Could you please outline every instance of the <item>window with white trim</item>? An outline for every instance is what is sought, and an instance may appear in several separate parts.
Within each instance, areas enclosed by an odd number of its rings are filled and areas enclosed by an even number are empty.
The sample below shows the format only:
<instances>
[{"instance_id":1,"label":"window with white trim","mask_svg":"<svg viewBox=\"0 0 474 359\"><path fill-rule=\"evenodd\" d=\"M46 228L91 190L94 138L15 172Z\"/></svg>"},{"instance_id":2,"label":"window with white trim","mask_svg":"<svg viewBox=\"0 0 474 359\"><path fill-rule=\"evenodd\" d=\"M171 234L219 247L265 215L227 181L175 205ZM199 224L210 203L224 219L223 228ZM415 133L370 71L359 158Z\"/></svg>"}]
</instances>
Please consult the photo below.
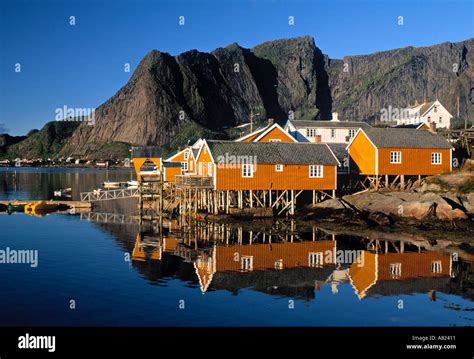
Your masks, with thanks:
<instances>
[{"instance_id":1,"label":"window with white trim","mask_svg":"<svg viewBox=\"0 0 474 359\"><path fill-rule=\"evenodd\" d=\"M401 162L401 152L399 151L391 151L390 154L390 163L395 164L400 164Z\"/></svg>"},{"instance_id":2,"label":"window with white trim","mask_svg":"<svg viewBox=\"0 0 474 359\"><path fill-rule=\"evenodd\" d=\"M336 130L334 129L329 130L331 131L331 136L330 134L331 138L335 138L336 136Z\"/></svg>"},{"instance_id":3,"label":"window with white trim","mask_svg":"<svg viewBox=\"0 0 474 359\"><path fill-rule=\"evenodd\" d=\"M322 267L323 263L323 253L321 252L310 252L308 255L308 266L311 267Z\"/></svg>"},{"instance_id":4,"label":"window with white trim","mask_svg":"<svg viewBox=\"0 0 474 359\"><path fill-rule=\"evenodd\" d=\"M241 259L241 270L244 271L252 271L253 269L253 256L242 256Z\"/></svg>"},{"instance_id":5,"label":"window with white trim","mask_svg":"<svg viewBox=\"0 0 474 359\"><path fill-rule=\"evenodd\" d=\"M242 177L247 178L251 178L253 177L254 167L253 169L253 164L243 164L242 167Z\"/></svg>"},{"instance_id":6,"label":"window with white trim","mask_svg":"<svg viewBox=\"0 0 474 359\"><path fill-rule=\"evenodd\" d=\"M213 164L212 162L208 162L208 176L212 176L213 174Z\"/></svg>"},{"instance_id":7,"label":"window with white trim","mask_svg":"<svg viewBox=\"0 0 474 359\"><path fill-rule=\"evenodd\" d=\"M280 270L284 269L283 263L283 259L279 259L275 261L275 269Z\"/></svg>"},{"instance_id":8,"label":"window with white trim","mask_svg":"<svg viewBox=\"0 0 474 359\"><path fill-rule=\"evenodd\" d=\"M281 139L269 139L269 142L281 142Z\"/></svg>"},{"instance_id":9,"label":"window with white trim","mask_svg":"<svg viewBox=\"0 0 474 359\"><path fill-rule=\"evenodd\" d=\"M189 170L192 171L193 171L193 161L189 161Z\"/></svg>"},{"instance_id":10,"label":"window with white trim","mask_svg":"<svg viewBox=\"0 0 474 359\"><path fill-rule=\"evenodd\" d=\"M186 162L181 162L181 167L183 171L187 171L188 169L188 163Z\"/></svg>"},{"instance_id":11,"label":"window with white trim","mask_svg":"<svg viewBox=\"0 0 474 359\"><path fill-rule=\"evenodd\" d=\"M431 272L434 273L442 273L442 262L440 261L432 261L431 264Z\"/></svg>"},{"instance_id":12,"label":"window with white trim","mask_svg":"<svg viewBox=\"0 0 474 359\"><path fill-rule=\"evenodd\" d=\"M390 276L393 278L397 278L401 277L401 263L391 263L389 267Z\"/></svg>"},{"instance_id":13,"label":"window with white trim","mask_svg":"<svg viewBox=\"0 0 474 359\"><path fill-rule=\"evenodd\" d=\"M188 160L189 156L189 152L187 150L184 154L184 160Z\"/></svg>"},{"instance_id":14,"label":"window with white trim","mask_svg":"<svg viewBox=\"0 0 474 359\"><path fill-rule=\"evenodd\" d=\"M349 138L353 138L354 137L356 133L356 129L349 129L348 132Z\"/></svg>"},{"instance_id":15,"label":"window with white trim","mask_svg":"<svg viewBox=\"0 0 474 359\"><path fill-rule=\"evenodd\" d=\"M198 175L202 175L203 169L203 162L199 162L198 165Z\"/></svg>"},{"instance_id":16,"label":"window with white trim","mask_svg":"<svg viewBox=\"0 0 474 359\"><path fill-rule=\"evenodd\" d=\"M282 164L279 164L275 165L275 171L278 172L282 172L283 170L283 166Z\"/></svg>"},{"instance_id":17,"label":"window with white trim","mask_svg":"<svg viewBox=\"0 0 474 359\"><path fill-rule=\"evenodd\" d=\"M308 128L307 127L306 132L307 137L316 137L317 133L317 129L315 128Z\"/></svg>"},{"instance_id":18,"label":"window with white trim","mask_svg":"<svg viewBox=\"0 0 474 359\"><path fill-rule=\"evenodd\" d=\"M309 168L309 177L312 178L322 178L323 176L323 166L321 165L310 165Z\"/></svg>"},{"instance_id":19,"label":"window with white trim","mask_svg":"<svg viewBox=\"0 0 474 359\"><path fill-rule=\"evenodd\" d=\"M442 163L442 154L437 152L433 152L435 153L431 153L431 164L438 165Z\"/></svg>"}]
</instances>

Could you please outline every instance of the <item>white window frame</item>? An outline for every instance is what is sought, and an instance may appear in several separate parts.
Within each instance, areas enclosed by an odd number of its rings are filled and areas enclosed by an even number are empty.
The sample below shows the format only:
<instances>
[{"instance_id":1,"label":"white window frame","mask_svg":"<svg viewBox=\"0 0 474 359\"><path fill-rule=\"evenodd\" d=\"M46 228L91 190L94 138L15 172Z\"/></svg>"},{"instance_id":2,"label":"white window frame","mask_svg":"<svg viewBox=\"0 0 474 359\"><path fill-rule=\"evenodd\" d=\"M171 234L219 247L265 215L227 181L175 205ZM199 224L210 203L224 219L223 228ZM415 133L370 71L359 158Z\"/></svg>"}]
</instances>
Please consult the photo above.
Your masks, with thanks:
<instances>
[{"instance_id":1,"label":"white window frame","mask_svg":"<svg viewBox=\"0 0 474 359\"><path fill-rule=\"evenodd\" d=\"M283 172L283 165L281 164L276 164L275 167L275 171L278 172Z\"/></svg>"},{"instance_id":2,"label":"white window frame","mask_svg":"<svg viewBox=\"0 0 474 359\"><path fill-rule=\"evenodd\" d=\"M208 176L213 176L213 164L212 162L208 162Z\"/></svg>"},{"instance_id":3,"label":"white window frame","mask_svg":"<svg viewBox=\"0 0 474 359\"><path fill-rule=\"evenodd\" d=\"M442 163L442 153L440 152L432 152L431 155L431 164L434 165L441 165Z\"/></svg>"},{"instance_id":4,"label":"white window frame","mask_svg":"<svg viewBox=\"0 0 474 359\"><path fill-rule=\"evenodd\" d=\"M193 161L189 161L189 170L192 171L193 171Z\"/></svg>"},{"instance_id":5,"label":"white window frame","mask_svg":"<svg viewBox=\"0 0 474 359\"><path fill-rule=\"evenodd\" d=\"M184 154L184 160L188 160L189 156L189 152L187 150Z\"/></svg>"},{"instance_id":6,"label":"white window frame","mask_svg":"<svg viewBox=\"0 0 474 359\"><path fill-rule=\"evenodd\" d=\"M188 171L188 164L185 160L184 162L181 162L181 167L183 171Z\"/></svg>"},{"instance_id":7,"label":"white window frame","mask_svg":"<svg viewBox=\"0 0 474 359\"><path fill-rule=\"evenodd\" d=\"M390 263L389 268L389 272L391 277L394 278L400 278L402 274L402 264L400 263Z\"/></svg>"},{"instance_id":8,"label":"white window frame","mask_svg":"<svg viewBox=\"0 0 474 359\"><path fill-rule=\"evenodd\" d=\"M309 165L309 177L312 178L323 178L324 173L323 172L323 165Z\"/></svg>"},{"instance_id":9,"label":"white window frame","mask_svg":"<svg viewBox=\"0 0 474 359\"><path fill-rule=\"evenodd\" d=\"M402 155L401 151L390 151L390 164L401 164L402 162Z\"/></svg>"},{"instance_id":10,"label":"white window frame","mask_svg":"<svg viewBox=\"0 0 474 359\"><path fill-rule=\"evenodd\" d=\"M317 129L315 128L308 128L307 127L306 132L307 137L316 137L317 135Z\"/></svg>"},{"instance_id":11,"label":"white window frame","mask_svg":"<svg viewBox=\"0 0 474 359\"><path fill-rule=\"evenodd\" d=\"M282 140L280 139L269 139L269 142L282 142Z\"/></svg>"},{"instance_id":12,"label":"white window frame","mask_svg":"<svg viewBox=\"0 0 474 359\"><path fill-rule=\"evenodd\" d=\"M202 175L203 171L203 162L198 162L198 175Z\"/></svg>"},{"instance_id":13,"label":"white window frame","mask_svg":"<svg viewBox=\"0 0 474 359\"><path fill-rule=\"evenodd\" d=\"M309 253L308 254L308 267L315 268L319 268L323 266L323 252L311 252Z\"/></svg>"},{"instance_id":14,"label":"white window frame","mask_svg":"<svg viewBox=\"0 0 474 359\"><path fill-rule=\"evenodd\" d=\"M241 270L244 271L253 271L253 256L241 256Z\"/></svg>"},{"instance_id":15,"label":"white window frame","mask_svg":"<svg viewBox=\"0 0 474 359\"><path fill-rule=\"evenodd\" d=\"M348 131L348 135L351 140L355 135L357 131L356 129L349 129Z\"/></svg>"},{"instance_id":16,"label":"white window frame","mask_svg":"<svg viewBox=\"0 0 474 359\"><path fill-rule=\"evenodd\" d=\"M332 138L336 138L336 129L332 128L331 130L330 128L330 137Z\"/></svg>"},{"instance_id":17,"label":"white window frame","mask_svg":"<svg viewBox=\"0 0 474 359\"><path fill-rule=\"evenodd\" d=\"M245 178L253 178L254 170L254 165L252 164L242 164L242 177Z\"/></svg>"},{"instance_id":18,"label":"white window frame","mask_svg":"<svg viewBox=\"0 0 474 359\"><path fill-rule=\"evenodd\" d=\"M438 274L442 273L442 264L441 260L436 260L438 261L432 261L431 264L431 272L434 273Z\"/></svg>"},{"instance_id":19,"label":"white window frame","mask_svg":"<svg viewBox=\"0 0 474 359\"><path fill-rule=\"evenodd\" d=\"M277 259L274 264L275 269L278 270L282 270L284 269L283 260L284 259Z\"/></svg>"}]
</instances>

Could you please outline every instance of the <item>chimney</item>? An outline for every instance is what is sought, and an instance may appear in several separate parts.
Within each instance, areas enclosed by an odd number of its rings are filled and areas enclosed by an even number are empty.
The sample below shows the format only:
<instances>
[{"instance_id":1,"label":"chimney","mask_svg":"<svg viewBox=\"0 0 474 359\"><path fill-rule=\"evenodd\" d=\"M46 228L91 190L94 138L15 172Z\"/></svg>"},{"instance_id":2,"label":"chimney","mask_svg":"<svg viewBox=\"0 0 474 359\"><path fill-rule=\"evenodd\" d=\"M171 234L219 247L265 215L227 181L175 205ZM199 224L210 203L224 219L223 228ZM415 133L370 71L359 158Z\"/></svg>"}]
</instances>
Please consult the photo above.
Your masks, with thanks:
<instances>
[{"instance_id":1,"label":"chimney","mask_svg":"<svg viewBox=\"0 0 474 359\"><path fill-rule=\"evenodd\" d=\"M272 118L268 118L267 122L268 120L268 126L269 126L273 125L274 121L274 119Z\"/></svg>"},{"instance_id":2,"label":"chimney","mask_svg":"<svg viewBox=\"0 0 474 359\"><path fill-rule=\"evenodd\" d=\"M332 112L332 120L330 121L339 121L338 118L338 113L336 112Z\"/></svg>"}]
</instances>

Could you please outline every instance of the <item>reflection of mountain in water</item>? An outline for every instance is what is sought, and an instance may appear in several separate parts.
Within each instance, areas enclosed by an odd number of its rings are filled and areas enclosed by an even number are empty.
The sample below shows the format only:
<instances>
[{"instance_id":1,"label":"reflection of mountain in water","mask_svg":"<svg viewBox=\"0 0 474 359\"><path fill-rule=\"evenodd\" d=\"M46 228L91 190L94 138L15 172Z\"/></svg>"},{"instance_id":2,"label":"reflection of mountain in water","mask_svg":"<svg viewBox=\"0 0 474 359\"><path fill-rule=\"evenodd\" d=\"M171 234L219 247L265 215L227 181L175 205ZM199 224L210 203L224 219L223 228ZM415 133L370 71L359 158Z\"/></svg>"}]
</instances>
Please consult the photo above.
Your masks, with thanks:
<instances>
[{"instance_id":1,"label":"reflection of mountain in water","mask_svg":"<svg viewBox=\"0 0 474 359\"><path fill-rule=\"evenodd\" d=\"M309 233L284 232L281 228L277 234L270 232L246 232L237 226L215 224L194 229L186 228L180 229L170 221L160 236L151 230L137 233L138 225L101 224L106 229L114 234L127 252L131 253L133 266L152 284L165 285L167 279L176 278L199 286L203 293L215 290L225 290L237 294L239 289L246 288L274 295L311 299L322 286L327 285L336 295L339 283L349 283L359 299L374 296L392 296L401 294L442 292L459 295L474 300L472 281L472 264L461 260L454 262L451 254L427 249L408 242L395 242L371 240L354 237L336 236L318 228Z\"/></svg>"}]
</instances>

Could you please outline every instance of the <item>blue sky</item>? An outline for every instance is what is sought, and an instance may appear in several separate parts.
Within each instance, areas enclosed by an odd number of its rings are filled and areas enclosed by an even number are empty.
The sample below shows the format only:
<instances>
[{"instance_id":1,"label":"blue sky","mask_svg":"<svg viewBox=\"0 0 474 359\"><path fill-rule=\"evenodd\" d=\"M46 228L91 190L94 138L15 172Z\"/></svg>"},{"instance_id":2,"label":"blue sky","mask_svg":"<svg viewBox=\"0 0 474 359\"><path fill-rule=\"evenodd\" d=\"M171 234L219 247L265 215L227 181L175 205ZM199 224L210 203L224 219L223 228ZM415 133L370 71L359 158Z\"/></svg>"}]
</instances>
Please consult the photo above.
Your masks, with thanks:
<instances>
[{"instance_id":1,"label":"blue sky","mask_svg":"<svg viewBox=\"0 0 474 359\"><path fill-rule=\"evenodd\" d=\"M474 6L472 1L442 0L421 1L357 0L302 0L284 1L278 0L150 1L112 0L54 1L49 0L21 1L1 0L0 12L0 133L5 130L14 135L24 134L32 128L39 128L54 118L56 108L95 108L105 101L124 85L143 56L153 49L176 54L192 49L207 51L236 42L245 47L251 47L265 41L304 35L312 35L318 47L332 58L341 58L345 55L363 54L406 46L426 46L447 41L461 41L474 36ZM124 63L131 63L131 73L124 72ZM69 16L75 16L76 26L69 26ZM180 26L178 22L180 16L185 16L185 26ZM403 16L404 26L398 26L398 16ZM288 16L294 16L294 26L288 24ZM21 72L15 72L16 63L21 63Z\"/></svg>"}]
</instances>

